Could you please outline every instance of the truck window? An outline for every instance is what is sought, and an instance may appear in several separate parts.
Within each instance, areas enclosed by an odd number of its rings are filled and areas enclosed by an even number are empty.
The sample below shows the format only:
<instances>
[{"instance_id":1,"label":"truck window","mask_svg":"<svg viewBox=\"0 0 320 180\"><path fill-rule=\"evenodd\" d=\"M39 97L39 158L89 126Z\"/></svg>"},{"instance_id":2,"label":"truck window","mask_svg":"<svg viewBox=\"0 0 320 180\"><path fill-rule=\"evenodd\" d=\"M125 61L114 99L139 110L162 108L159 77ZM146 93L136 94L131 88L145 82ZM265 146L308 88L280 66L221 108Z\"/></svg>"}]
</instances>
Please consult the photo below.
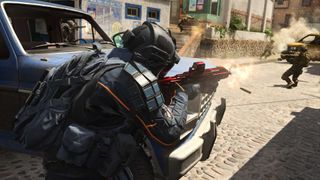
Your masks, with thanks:
<instances>
[{"instance_id":1,"label":"truck window","mask_svg":"<svg viewBox=\"0 0 320 180\"><path fill-rule=\"evenodd\" d=\"M10 53L7 46L2 34L0 34L0 60L5 60L9 58L10 54Z\"/></svg>"},{"instance_id":2,"label":"truck window","mask_svg":"<svg viewBox=\"0 0 320 180\"><path fill-rule=\"evenodd\" d=\"M103 39L95 30L92 26L88 21L84 19L74 18L67 19L63 18L60 23L62 34L62 38L63 42L67 42L71 43L80 44L91 43L95 41L102 41Z\"/></svg>"},{"instance_id":3,"label":"truck window","mask_svg":"<svg viewBox=\"0 0 320 180\"><path fill-rule=\"evenodd\" d=\"M299 40L305 43L310 43L315 40L315 36L314 35L310 35L305 37L301 40Z\"/></svg>"},{"instance_id":4,"label":"truck window","mask_svg":"<svg viewBox=\"0 0 320 180\"><path fill-rule=\"evenodd\" d=\"M320 45L320 37L318 36L314 37L316 38L309 44L317 45Z\"/></svg>"},{"instance_id":5,"label":"truck window","mask_svg":"<svg viewBox=\"0 0 320 180\"><path fill-rule=\"evenodd\" d=\"M69 50L70 51L74 51L77 49L86 49L89 45L91 48L93 42L97 42L108 44L108 39L104 40L99 32L95 30L97 26L89 16L79 13L51 8L32 6L27 6L11 4L7 4L5 8L14 30L21 44L26 52L31 53L48 52ZM111 42L109 38L109 43Z\"/></svg>"},{"instance_id":6,"label":"truck window","mask_svg":"<svg viewBox=\"0 0 320 180\"><path fill-rule=\"evenodd\" d=\"M35 42L42 41L49 42L49 36L48 31L47 24L45 19L35 18L37 19L29 19L28 22L29 27L30 31L31 41Z\"/></svg>"}]
</instances>

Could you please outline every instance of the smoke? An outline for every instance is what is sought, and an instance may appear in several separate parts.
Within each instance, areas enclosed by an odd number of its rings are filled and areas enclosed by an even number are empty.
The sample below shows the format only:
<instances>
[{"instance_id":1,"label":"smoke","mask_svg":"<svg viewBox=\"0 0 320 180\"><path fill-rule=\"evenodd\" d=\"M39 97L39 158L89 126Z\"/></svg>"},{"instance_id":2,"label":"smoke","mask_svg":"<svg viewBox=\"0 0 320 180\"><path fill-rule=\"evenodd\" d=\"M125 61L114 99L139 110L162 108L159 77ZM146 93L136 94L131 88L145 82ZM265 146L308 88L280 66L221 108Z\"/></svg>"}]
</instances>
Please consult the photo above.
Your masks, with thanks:
<instances>
[{"instance_id":1,"label":"smoke","mask_svg":"<svg viewBox=\"0 0 320 180\"><path fill-rule=\"evenodd\" d=\"M214 59L209 58L209 60L211 60L217 65L225 67L227 69L231 72L231 76L230 76L225 80L228 86L233 89L238 89L240 88L242 83L248 80L252 74L254 74L253 62L255 62L258 60L254 58L246 58L226 59ZM244 66L238 65L241 64L244 63L246 64Z\"/></svg>"},{"instance_id":2,"label":"smoke","mask_svg":"<svg viewBox=\"0 0 320 180\"><path fill-rule=\"evenodd\" d=\"M307 25L307 21L303 18L300 18L297 20L293 18L292 18L290 22L290 24L288 28L282 28L279 32L275 33L272 39L274 42L275 51L279 53L287 48L287 44L293 42L297 41L303 37L311 33L319 33L319 31L318 30Z\"/></svg>"},{"instance_id":3,"label":"smoke","mask_svg":"<svg viewBox=\"0 0 320 180\"><path fill-rule=\"evenodd\" d=\"M253 70L252 64L251 64L244 66L234 65L229 69L231 73L231 76L228 77L227 82L228 86L231 88L235 89L239 89L240 88L242 83L246 81L253 73L254 68Z\"/></svg>"},{"instance_id":4,"label":"smoke","mask_svg":"<svg viewBox=\"0 0 320 180\"><path fill-rule=\"evenodd\" d=\"M192 26L191 32L192 36L201 34L202 32L203 34L204 29L202 27L198 26Z\"/></svg>"}]
</instances>

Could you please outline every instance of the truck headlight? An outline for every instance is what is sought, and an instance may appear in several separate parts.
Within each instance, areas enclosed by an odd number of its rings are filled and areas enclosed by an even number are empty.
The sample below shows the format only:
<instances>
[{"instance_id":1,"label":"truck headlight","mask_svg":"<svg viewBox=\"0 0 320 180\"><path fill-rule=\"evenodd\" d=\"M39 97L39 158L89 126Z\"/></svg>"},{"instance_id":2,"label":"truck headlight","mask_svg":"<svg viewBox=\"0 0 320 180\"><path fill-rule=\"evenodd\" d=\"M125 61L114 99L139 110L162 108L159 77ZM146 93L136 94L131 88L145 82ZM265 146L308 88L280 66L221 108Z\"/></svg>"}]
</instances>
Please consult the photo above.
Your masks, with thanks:
<instances>
[{"instance_id":1,"label":"truck headlight","mask_svg":"<svg viewBox=\"0 0 320 180\"><path fill-rule=\"evenodd\" d=\"M288 51L296 51L297 48L295 47L288 47Z\"/></svg>"}]
</instances>

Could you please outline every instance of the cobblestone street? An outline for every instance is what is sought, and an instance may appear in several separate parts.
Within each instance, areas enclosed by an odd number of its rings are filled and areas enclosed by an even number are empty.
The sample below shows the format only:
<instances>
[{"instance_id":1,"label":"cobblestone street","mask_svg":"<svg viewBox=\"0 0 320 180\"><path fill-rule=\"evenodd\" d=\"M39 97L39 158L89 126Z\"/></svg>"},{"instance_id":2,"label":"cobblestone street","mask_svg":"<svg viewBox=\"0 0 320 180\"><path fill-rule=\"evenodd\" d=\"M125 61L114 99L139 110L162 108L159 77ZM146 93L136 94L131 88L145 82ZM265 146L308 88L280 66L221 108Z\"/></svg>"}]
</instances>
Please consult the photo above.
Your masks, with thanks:
<instances>
[{"instance_id":1,"label":"cobblestone street","mask_svg":"<svg viewBox=\"0 0 320 180\"><path fill-rule=\"evenodd\" d=\"M293 89L287 89L282 86L286 83L280 79L282 73L289 68L289 64L282 62L274 62L264 64L252 65L248 79L236 81L239 86L232 87L230 84L237 75L221 81L216 97L227 97L227 110L224 118L221 124L218 128L218 137L210 158L207 161L199 163L187 174L181 180L208 179L270 179L274 180L293 179L304 179L309 180L316 179L320 179L320 63L311 63L310 67L306 68L300 78L301 81L297 87ZM43 174L41 166L41 161L39 158L10 152L0 149L0 179L43 179ZM251 91L251 95L239 89L240 86Z\"/></svg>"},{"instance_id":2,"label":"cobblestone street","mask_svg":"<svg viewBox=\"0 0 320 180\"><path fill-rule=\"evenodd\" d=\"M297 88L291 89L282 88L284 83L280 78L282 74L290 65L280 62L276 62L258 65L255 65L248 79L239 83L243 87L253 92L251 95L236 88L230 88L228 84L229 78L220 83L217 96L222 96L227 98L227 110L224 119L218 129L218 137L210 158L206 162L198 163L183 179L251 179L272 179L276 180L291 179L304 179L308 180L320 178L320 68L320 64L312 64L300 78L301 82Z\"/></svg>"}]
</instances>

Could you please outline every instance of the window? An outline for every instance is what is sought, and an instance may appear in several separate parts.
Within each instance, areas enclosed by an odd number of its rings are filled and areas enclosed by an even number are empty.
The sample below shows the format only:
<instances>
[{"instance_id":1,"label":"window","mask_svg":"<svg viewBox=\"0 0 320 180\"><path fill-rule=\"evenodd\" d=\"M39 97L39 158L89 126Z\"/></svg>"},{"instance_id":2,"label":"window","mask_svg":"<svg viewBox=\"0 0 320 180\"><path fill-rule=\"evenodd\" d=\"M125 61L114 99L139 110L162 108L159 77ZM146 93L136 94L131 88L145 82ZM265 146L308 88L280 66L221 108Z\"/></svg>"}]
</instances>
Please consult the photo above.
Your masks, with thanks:
<instances>
[{"instance_id":1,"label":"window","mask_svg":"<svg viewBox=\"0 0 320 180\"><path fill-rule=\"evenodd\" d=\"M33 19L29 19L28 22L29 27L30 31L31 41L34 42L44 41L47 42L49 41L49 37L48 33L47 24L45 20L45 19L40 18L37 18Z\"/></svg>"},{"instance_id":2,"label":"window","mask_svg":"<svg viewBox=\"0 0 320 180\"><path fill-rule=\"evenodd\" d=\"M61 28L62 40L64 42L78 44L82 44L91 43L97 41L99 42L103 40L103 39L100 35L91 24L91 23L86 20L87 19L77 18L70 18L66 19L61 19L61 25L60 23Z\"/></svg>"},{"instance_id":3,"label":"window","mask_svg":"<svg viewBox=\"0 0 320 180\"><path fill-rule=\"evenodd\" d=\"M284 0L277 0L277 5L283 5L284 4Z\"/></svg>"},{"instance_id":4,"label":"window","mask_svg":"<svg viewBox=\"0 0 320 180\"><path fill-rule=\"evenodd\" d=\"M10 55L8 48L4 39L1 33L0 35L0 60L8 59Z\"/></svg>"},{"instance_id":5,"label":"window","mask_svg":"<svg viewBox=\"0 0 320 180\"><path fill-rule=\"evenodd\" d=\"M292 16L291 14L287 14L285 15L284 26L287 27L289 26L290 20Z\"/></svg>"},{"instance_id":6,"label":"window","mask_svg":"<svg viewBox=\"0 0 320 180\"><path fill-rule=\"evenodd\" d=\"M276 0L274 6L275 9L284 9L289 8L289 0Z\"/></svg>"},{"instance_id":7,"label":"window","mask_svg":"<svg viewBox=\"0 0 320 180\"><path fill-rule=\"evenodd\" d=\"M160 9L154 8L152 8L148 7L147 10L147 20L150 21L158 21L159 23L160 19Z\"/></svg>"},{"instance_id":8,"label":"window","mask_svg":"<svg viewBox=\"0 0 320 180\"><path fill-rule=\"evenodd\" d=\"M110 41L96 24L92 23L91 18L88 16L81 17L79 13L51 8L48 12L48 8L28 5L24 6L12 4L8 4L5 9L9 17L10 17L13 28L22 46L27 53L44 53L56 51L73 51L76 49L85 49L89 46L92 47L91 43L95 41L105 44ZM57 14L57 16L53 16L52 14Z\"/></svg>"},{"instance_id":9,"label":"window","mask_svg":"<svg viewBox=\"0 0 320 180\"><path fill-rule=\"evenodd\" d=\"M211 7L211 14L214 15L219 15L218 12L219 14L218 9L218 0L212 0Z\"/></svg>"},{"instance_id":10,"label":"window","mask_svg":"<svg viewBox=\"0 0 320 180\"><path fill-rule=\"evenodd\" d=\"M132 4L126 3L125 6L125 15L126 19L130 19L141 20L141 6L139 5Z\"/></svg>"},{"instance_id":11,"label":"window","mask_svg":"<svg viewBox=\"0 0 320 180\"><path fill-rule=\"evenodd\" d=\"M302 0L302 6L310 6L312 2L312 0Z\"/></svg>"},{"instance_id":12,"label":"window","mask_svg":"<svg viewBox=\"0 0 320 180\"><path fill-rule=\"evenodd\" d=\"M306 43L310 43L315 41L316 40L316 36L312 35L309 35L300 40L300 42Z\"/></svg>"}]
</instances>

